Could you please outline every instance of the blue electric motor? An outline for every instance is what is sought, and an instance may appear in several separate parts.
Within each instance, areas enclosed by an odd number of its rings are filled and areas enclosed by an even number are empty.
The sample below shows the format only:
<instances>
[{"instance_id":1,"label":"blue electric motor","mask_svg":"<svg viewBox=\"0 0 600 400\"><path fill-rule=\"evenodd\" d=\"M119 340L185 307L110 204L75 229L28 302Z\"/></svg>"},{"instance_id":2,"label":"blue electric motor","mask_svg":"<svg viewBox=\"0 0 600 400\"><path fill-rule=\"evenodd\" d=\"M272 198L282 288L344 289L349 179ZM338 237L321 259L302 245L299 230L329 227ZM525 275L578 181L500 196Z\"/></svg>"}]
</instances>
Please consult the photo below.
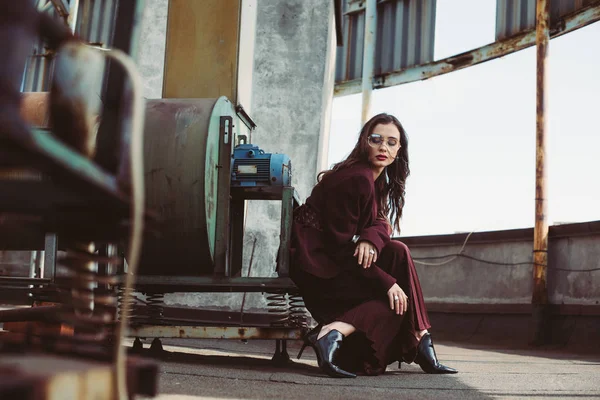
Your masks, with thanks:
<instances>
[{"instance_id":1,"label":"blue electric motor","mask_svg":"<svg viewBox=\"0 0 600 400\"><path fill-rule=\"evenodd\" d=\"M231 168L231 186L251 187L260 186L291 186L291 162L289 157L284 154L278 154L266 153L257 146L250 144L242 144L235 147L234 150Z\"/></svg>"}]
</instances>

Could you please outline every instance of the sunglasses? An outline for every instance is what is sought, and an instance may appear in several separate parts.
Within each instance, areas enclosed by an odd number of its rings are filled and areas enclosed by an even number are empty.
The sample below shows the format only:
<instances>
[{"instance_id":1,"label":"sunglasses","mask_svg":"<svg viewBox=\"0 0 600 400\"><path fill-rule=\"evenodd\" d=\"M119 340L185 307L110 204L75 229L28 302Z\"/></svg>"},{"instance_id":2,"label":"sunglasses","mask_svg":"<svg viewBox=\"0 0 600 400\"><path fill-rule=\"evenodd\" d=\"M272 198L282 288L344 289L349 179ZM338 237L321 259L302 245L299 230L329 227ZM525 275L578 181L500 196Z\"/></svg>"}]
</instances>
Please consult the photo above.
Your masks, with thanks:
<instances>
[{"instance_id":1,"label":"sunglasses","mask_svg":"<svg viewBox=\"0 0 600 400\"><path fill-rule=\"evenodd\" d=\"M395 149L399 147L400 147L400 142L398 139L391 137L386 140L380 135L378 134L372 134L368 136L368 144L372 147L378 147L384 144L390 149Z\"/></svg>"}]
</instances>

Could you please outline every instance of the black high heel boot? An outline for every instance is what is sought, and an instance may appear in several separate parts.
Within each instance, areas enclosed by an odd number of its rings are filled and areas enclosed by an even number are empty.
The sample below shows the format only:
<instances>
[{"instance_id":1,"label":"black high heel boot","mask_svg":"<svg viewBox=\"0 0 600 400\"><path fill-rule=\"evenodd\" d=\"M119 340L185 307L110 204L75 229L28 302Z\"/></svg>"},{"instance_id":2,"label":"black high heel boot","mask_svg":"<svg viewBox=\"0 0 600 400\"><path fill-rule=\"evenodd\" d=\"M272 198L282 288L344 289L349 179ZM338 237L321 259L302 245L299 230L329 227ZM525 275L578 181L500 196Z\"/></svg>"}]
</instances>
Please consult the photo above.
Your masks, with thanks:
<instances>
[{"instance_id":1,"label":"black high heel boot","mask_svg":"<svg viewBox=\"0 0 600 400\"><path fill-rule=\"evenodd\" d=\"M315 352L320 369L328 375L337 378L356 378L355 374L346 371L340 368L333 363L335 356L341 345L344 335L340 332L336 330L332 330L325 335L321 339L317 340L321 327L317 326L305 336L305 341L298 355L298 360L307 344L311 346Z\"/></svg>"},{"instance_id":2,"label":"black high heel boot","mask_svg":"<svg viewBox=\"0 0 600 400\"><path fill-rule=\"evenodd\" d=\"M426 333L421 339L417 349L417 355L415 362L421 367L424 372L431 374L450 374L457 373L457 370L440 364L437 358L430 333Z\"/></svg>"}]
</instances>

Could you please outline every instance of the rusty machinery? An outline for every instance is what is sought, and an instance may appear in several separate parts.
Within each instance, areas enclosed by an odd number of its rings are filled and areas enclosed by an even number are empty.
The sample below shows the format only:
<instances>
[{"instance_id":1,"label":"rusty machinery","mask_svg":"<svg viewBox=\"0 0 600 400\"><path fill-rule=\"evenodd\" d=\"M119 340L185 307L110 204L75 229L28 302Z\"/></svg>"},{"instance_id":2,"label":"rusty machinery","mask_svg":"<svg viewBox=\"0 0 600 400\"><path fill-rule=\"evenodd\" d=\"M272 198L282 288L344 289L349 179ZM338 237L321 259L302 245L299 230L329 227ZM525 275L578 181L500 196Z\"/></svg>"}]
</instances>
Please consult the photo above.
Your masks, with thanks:
<instances>
[{"instance_id":1,"label":"rusty machinery","mask_svg":"<svg viewBox=\"0 0 600 400\"><path fill-rule=\"evenodd\" d=\"M146 184L149 207L161 214L160 236L145 238L139 272L136 281L136 290L146 295L145 301L129 305L133 310L130 337L154 338L151 349L161 349L159 337L191 338L276 339L275 361L282 362L288 359L285 339L300 339L307 326L308 318L302 299L289 278L289 246L293 208L300 201L291 183L291 163L287 155L266 153L258 147L248 143L246 135L240 135L242 124L252 131L256 126L240 105L235 106L225 97L213 99L171 99L151 100L147 102L144 142ZM276 264L277 277L241 277L245 204L246 200L281 200L280 244ZM266 312L270 317L254 320L237 318L215 313L206 318L195 318L167 315L163 311L163 294L175 292L263 292L266 296ZM141 342L136 339L135 348L141 348Z\"/></svg>"},{"instance_id":2,"label":"rusty machinery","mask_svg":"<svg viewBox=\"0 0 600 400\"><path fill-rule=\"evenodd\" d=\"M85 46L73 37L65 25L36 10L32 1L0 0L0 46L7 58L0 65L0 245L3 250L46 250L44 273L25 277L0 277L0 295L13 301L43 306L7 309L0 312L3 328L0 332L0 398L124 398L135 393L156 394L157 367L154 363L134 357L125 357L122 344L128 316L117 319L117 288L122 286L131 291L131 278L121 273L122 258L115 253L116 245L127 242L128 261L135 267L144 222L150 229L154 219L150 212L144 214L141 136L144 112L138 76L132 68L133 63L123 52L111 51L110 55L115 61L106 72L98 73L98 50ZM51 92L25 95L18 92L25 62L38 35L45 37L49 54L54 55L54 75ZM114 42L131 54L136 23L142 2L130 1L121 6L117 17L122 30ZM100 131L95 139L100 105L90 94L93 84L102 85L103 77L107 78ZM62 250L60 259L55 263L57 249ZM128 71L126 80L121 67ZM95 143L104 143L96 149Z\"/></svg>"}]
</instances>

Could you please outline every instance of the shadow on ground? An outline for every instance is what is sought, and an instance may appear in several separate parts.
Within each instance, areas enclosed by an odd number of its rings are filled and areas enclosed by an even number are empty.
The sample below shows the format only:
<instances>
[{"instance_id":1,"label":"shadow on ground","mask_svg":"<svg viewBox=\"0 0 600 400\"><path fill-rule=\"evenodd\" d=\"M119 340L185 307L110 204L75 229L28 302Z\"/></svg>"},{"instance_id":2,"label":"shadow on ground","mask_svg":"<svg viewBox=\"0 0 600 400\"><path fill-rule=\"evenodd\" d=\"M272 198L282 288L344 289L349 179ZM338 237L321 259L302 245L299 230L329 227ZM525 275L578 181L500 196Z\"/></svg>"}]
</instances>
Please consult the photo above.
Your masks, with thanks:
<instances>
[{"instance_id":1,"label":"shadow on ground","mask_svg":"<svg viewBox=\"0 0 600 400\"><path fill-rule=\"evenodd\" d=\"M175 399L174 394L204 398L236 398L259 399L271 398L288 399L319 399L323 398L342 399L401 398L486 399L492 397L463 382L459 375L430 375L423 373L418 366L403 364L402 369L398 370L396 364L390 366L384 375L376 377L360 376L354 379L336 379L325 376L318 368L313 352L308 348L300 361L291 361L283 365L275 365L271 360L274 348L273 341L252 341L247 343L213 340L170 340L163 341L165 351L154 359L159 360L161 372L159 393L167 396L158 399ZM296 354L298 347L296 342L289 346L289 354ZM149 350L145 349L141 355L150 356Z\"/></svg>"}]
</instances>

